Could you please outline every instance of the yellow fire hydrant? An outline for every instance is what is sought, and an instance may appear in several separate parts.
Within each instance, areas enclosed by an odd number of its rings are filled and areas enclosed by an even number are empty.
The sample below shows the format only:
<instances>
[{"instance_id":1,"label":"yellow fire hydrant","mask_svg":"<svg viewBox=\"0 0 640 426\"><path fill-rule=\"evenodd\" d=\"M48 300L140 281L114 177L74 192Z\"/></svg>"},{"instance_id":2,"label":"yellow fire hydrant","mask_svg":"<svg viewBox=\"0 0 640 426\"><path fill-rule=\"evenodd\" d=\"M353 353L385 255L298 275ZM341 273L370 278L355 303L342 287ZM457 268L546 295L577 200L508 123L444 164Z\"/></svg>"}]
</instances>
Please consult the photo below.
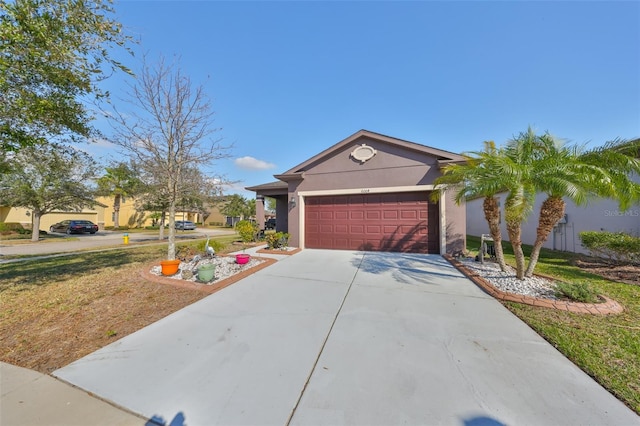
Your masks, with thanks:
<instances>
[{"instance_id":1,"label":"yellow fire hydrant","mask_svg":"<svg viewBox=\"0 0 640 426\"><path fill-rule=\"evenodd\" d=\"M128 233L124 233L123 237L123 241L126 246L129 242L129 238Z\"/></svg>"}]
</instances>

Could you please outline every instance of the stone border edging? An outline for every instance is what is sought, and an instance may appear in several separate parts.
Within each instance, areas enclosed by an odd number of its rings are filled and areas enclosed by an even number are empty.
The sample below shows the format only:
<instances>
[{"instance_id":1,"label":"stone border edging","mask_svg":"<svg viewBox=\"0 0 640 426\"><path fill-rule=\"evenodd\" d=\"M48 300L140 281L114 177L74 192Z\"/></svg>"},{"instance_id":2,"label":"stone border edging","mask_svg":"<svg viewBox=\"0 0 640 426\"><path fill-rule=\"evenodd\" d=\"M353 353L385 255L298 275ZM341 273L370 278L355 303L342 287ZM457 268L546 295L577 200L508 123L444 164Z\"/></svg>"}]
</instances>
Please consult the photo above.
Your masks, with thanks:
<instances>
[{"instance_id":1,"label":"stone border edging","mask_svg":"<svg viewBox=\"0 0 640 426\"><path fill-rule=\"evenodd\" d=\"M281 255L292 255L297 253L301 251L302 250L301 248L297 248L293 250L290 251L286 250L277 250L269 249L263 248L265 249L260 249L255 252L258 253L268 254Z\"/></svg>"},{"instance_id":2,"label":"stone border edging","mask_svg":"<svg viewBox=\"0 0 640 426\"><path fill-rule=\"evenodd\" d=\"M581 313L599 315L603 315L618 314L624 312L624 307L616 301L601 295L605 302L596 304L557 300L545 299L505 292L498 289L478 274L474 272L472 272L458 261L449 255L442 256L468 278L490 295L499 300L515 302L535 306L567 311L575 313Z\"/></svg>"},{"instance_id":3,"label":"stone border edging","mask_svg":"<svg viewBox=\"0 0 640 426\"><path fill-rule=\"evenodd\" d=\"M156 266L159 262L154 262L146 265L143 269L140 274L145 279L160 284L167 284L177 287L200 291L210 294L214 293L260 270L277 262L276 259L254 256L255 259L261 259L261 263L231 276L221 281L210 284L206 284L195 282L165 277L153 274L150 271L151 266Z\"/></svg>"}]
</instances>

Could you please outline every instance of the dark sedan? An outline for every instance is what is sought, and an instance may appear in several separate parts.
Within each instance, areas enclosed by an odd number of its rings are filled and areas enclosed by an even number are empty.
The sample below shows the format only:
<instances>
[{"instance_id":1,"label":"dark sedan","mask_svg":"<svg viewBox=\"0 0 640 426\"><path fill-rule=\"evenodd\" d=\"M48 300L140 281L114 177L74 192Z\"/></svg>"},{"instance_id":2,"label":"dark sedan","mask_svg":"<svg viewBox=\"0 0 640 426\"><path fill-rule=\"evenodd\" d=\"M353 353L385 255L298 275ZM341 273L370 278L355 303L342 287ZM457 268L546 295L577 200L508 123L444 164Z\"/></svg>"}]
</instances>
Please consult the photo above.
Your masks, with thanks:
<instances>
[{"instance_id":1,"label":"dark sedan","mask_svg":"<svg viewBox=\"0 0 640 426\"><path fill-rule=\"evenodd\" d=\"M87 220L65 220L50 226L50 232L60 232L69 234L76 233L83 233L88 232L91 234L95 234L98 230L98 226L92 222Z\"/></svg>"}]
</instances>

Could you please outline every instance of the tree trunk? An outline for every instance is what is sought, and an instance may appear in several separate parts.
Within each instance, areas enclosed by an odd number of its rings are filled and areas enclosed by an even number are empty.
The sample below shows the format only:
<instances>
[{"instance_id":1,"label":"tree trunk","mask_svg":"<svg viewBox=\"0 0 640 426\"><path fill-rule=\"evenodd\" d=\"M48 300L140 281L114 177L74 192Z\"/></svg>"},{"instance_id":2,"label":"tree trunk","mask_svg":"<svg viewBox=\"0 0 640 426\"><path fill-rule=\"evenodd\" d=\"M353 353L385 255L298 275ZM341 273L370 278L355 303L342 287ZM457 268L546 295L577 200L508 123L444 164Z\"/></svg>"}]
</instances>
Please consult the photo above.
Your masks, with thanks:
<instances>
[{"instance_id":1,"label":"tree trunk","mask_svg":"<svg viewBox=\"0 0 640 426\"><path fill-rule=\"evenodd\" d=\"M502 245L502 240L500 224L500 210L498 200L494 197L487 197L484 199L483 206L484 214L489 226L490 233L494 241L494 245L496 254L496 259L500 267L501 271L506 271L506 267Z\"/></svg>"},{"instance_id":2,"label":"tree trunk","mask_svg":"<svg viewBox=\"0 0 640 426\"><path fill-rule=\"evenodd\" d=\"M164 232L166 217L166 212L163 211L161 214L160 224L159 229L159 240L163 240L164 238Z\"/></svg>"},{"instance_id":3,"label":"tree trunk","mask_svg":"<svg viewBox=\"0 0 640 426\"><path fill-rule=\"evenodd\" d=\"M525 274L528 277L532 276L539 257L540 251L544 243L558 221L563 217L565 209L565 202L559 197L549 197L541 205L535 243L534 243L527 268Z\"/></svg>"},{"instance_id":4,"label":"tree trunk","mask_svg":"<svg viewBox=\"0 0 640 426\"><path fill-rule=\"evenodd\" d=\"M113 204L114 210L114 229L119 229L119 216L121 196L117 194L114 199L114 206Z\"/></svg>"},{"instance_id":5,"label":"tree trunk","mask_svg":"<svg viewBox=\"0 0 640 426\"><path fill-rule=\"evenodd\" d=\"M32 233L31 242L35 242L39 241L39 231L41 215L39 211L35 210L32 213Z\"/></svg>"},{"instance_id":6,"label":"tree trunk","mask_svg":"<svg viewBox=\"0 0 640 426\"><path fill-rule=\"evenodd\" d=\"M520 222L516 221L507 221L507 229L509 236L509 238L513 248L516 264L516 278L521 280L524 279L525 274L525 258L522 249L521 233L521 229Z\"/></svg>"},{"instance_id":7,"label":"tree trunk","mask_svg":"<svg viewBox=\"0 0 640 426\"><path fill-rule=\"evenodd\" d=\"M174 260L176 255L175 244L175 212L176 210L175 203L172 202L169 209L169 226L168 233L169 231L168 238L168 255L167 260Z\"/></svg>"}]
</instances>

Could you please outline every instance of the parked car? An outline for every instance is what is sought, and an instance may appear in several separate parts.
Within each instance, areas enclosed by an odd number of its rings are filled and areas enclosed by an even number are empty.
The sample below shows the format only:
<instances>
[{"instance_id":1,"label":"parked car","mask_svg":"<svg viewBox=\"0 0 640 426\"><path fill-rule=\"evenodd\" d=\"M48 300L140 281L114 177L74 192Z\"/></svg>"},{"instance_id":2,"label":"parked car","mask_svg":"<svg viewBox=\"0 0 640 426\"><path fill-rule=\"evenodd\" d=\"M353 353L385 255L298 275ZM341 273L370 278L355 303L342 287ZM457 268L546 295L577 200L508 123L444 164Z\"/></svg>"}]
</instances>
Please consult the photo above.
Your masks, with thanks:
<instances>
[{"instance_id":1,"label":"parked car","mask_svg":"<svg viewBox=\"0 0 640 426\"><path fill-rule=\"evenodd\" d=\"M92 222L88 220L65 220L51 226L49 229L50 232L63 232L68 234L77 233L83 233L88 232L91 234L95 234L99 229L97 225Z\"/></svg>"},{"instance_id":2,"label":"parked car","mask_svg":"<svg viewBox=\"0 0 640 426\"><path fill-rule=\"evenodd\" d=\"M275 229L276 227L276 219L274 218L269 218L265 223L265 230Z\"/></svg>"},{"instance_id":3,"label":"parked car","mask_svg":"<svg viewBox=\"0 0 640 426\"><path fill-rule=\"evenodd\" d=\"M180 221L175 221L175 229L178 230L195 230L196 226L194 222L190 221L186 221L178 220Z\"/></svg>"}]
</instances>

